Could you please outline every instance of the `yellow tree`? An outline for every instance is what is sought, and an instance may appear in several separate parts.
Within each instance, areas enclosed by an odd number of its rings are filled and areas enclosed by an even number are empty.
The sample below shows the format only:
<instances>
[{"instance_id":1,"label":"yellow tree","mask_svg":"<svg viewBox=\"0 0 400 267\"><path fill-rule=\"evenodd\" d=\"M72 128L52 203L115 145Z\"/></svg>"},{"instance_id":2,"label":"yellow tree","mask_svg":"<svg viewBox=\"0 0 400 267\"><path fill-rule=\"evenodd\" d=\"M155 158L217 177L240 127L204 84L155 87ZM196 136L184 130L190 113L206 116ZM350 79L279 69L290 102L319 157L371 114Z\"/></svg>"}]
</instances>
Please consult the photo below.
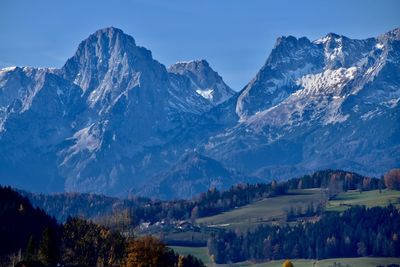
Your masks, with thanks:
<instances>
[{"instance_id":1,"label":"yellow tree","mask_svg":"<svg viewBox=\"0 0 400 267\"><path fill-rule=\"evenodd\" d=\"M145 236L129 242L126 249L126 256L124 260L123 267L152 267L171 266L171 261L173 265L174 260L174 256L168 248L162 242L157 239L150 236Z\"/></svg>"},{"instance_id":2,"label":"yellow tree","mask_svg":"<svg viewBox=\"0 0 400 267\"><path fill-rule=\"evenodd\" d=\"M294 267L291 261L287 260L285 260L282 266L283 267Z\"/></svg>"},{"instance_id":3,"label":"yellow tree","mask_svg":"<svg viewBox=\"0 0 400 267\"><path fill-rule=\"evenodd\" d=\"M389 171L384 175L384 181L387 188L393 190L400 190L400 169L393 169Z\"/></svg>"}]
</instances>

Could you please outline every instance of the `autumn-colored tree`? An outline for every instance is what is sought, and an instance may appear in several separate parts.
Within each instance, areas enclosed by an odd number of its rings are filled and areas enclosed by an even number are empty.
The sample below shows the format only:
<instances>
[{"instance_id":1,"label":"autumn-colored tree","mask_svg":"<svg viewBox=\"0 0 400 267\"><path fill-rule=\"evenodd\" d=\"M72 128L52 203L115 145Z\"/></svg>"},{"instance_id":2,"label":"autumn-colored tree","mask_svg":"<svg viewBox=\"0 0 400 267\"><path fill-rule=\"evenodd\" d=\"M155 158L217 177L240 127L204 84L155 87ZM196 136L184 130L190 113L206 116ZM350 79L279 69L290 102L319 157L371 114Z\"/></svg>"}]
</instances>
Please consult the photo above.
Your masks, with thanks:
<instances>
[{"instance_id":1,"label":"autumn-colored tree","mask_svg":"<svg viewBox=\"0 0 400 267\"><path fill-rule=\"evenodd\" d=\"M176 257L175 253L168 248L159 240L155 238L150 236L145 236L128 242L126 249L126 255L122 265L125 267L161 267L174 266L174 264L177 260L174 258Z\"/></svg>"},{"instance_id":2,"label":"autumn-colored tree","mask_svg":"<svg viewBox=\"0 0 400 267\"><path fill-rule=\"evenodd\" d=\"M73 265L100 266L104 266L119 265L124 253L124 239L120 234L102 226L77 218L69 218L63 227L63 262Z\"/></svg>"},{"instance_id":3,"label":"autumn-colored tree","mask_svg":"<svg viewBox=\"0 0 400 267\"><path fill-rule=\"evenodd\" d=\"M178 262L178 267L184 267L184 256L183 255L179 255Z\"/></svg>"},{"instance_id":4,"label":"autumn-colored tree","mask_svg":"<svg viewBox=\"0 0 400 267\"><path fill-rule=\"evenodd\" d=\"M194 220L192 221L196 220L199 216L199 208L200 207L196 206L192 209L191 214L191 220Z\"/></svg>"},{"instance_id":5,"label":"autumn-colored tree","mask_svg":"<svg viewBox=\"0 0 400 267\"><path fill-rule=\"evenodd\" d=\"M329 198L330 198L334 197L342 192L343 192L343 181L340 180L340 176L337 174L332 174L329 181L328 188Z\"/></svg>"},{"instance_id":6,"label":"autumn-colored tree","mask_svg":"<svg viewBox=\"0 0 400 267\"><path fill-rule=\"evenodd\" d=\"M294 267L294 266L291 261L287 260L286 259L282 265L282 267Z\"/></svg>"},{"instance_id":7,"label":"autumn-colored tree","mask_svg":"<svg viewBox=\"0 0 400 267\"><path fill-rule=\"evenodd\" d=\"M364 190L368 190L370 189L371 179L372 178L366 177L363 179L362 188Z\"/></svg>"},{"instance_id":8,"label":"autumn-colored tree","mask_svg":"<svg viewBox=\"0 0 400 267\"><path fill-rule=\"evenodd\" d=\"M400 190L400 169L393 169L389 171L384 175L384 180L385 184L388 189L396 190Z\"/></svg>"}]
</instances>

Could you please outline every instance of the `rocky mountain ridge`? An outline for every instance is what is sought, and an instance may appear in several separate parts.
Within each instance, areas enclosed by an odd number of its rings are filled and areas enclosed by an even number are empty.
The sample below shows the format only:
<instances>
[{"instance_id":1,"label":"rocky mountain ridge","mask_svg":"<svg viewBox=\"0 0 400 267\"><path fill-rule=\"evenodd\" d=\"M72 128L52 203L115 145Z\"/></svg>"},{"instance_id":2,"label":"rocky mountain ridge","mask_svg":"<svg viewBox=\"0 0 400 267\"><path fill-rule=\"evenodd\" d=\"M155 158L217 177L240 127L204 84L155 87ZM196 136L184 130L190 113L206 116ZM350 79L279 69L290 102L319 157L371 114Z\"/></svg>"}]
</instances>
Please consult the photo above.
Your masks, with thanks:
<instances>
[{"instance_id":1,"label":"rocky mountain ridge","mask_svg":"<svg viewBox=\"0 0 400 267\"><path fill-rule=\"evenodd\" d=\"M325 168L347 169L369 175L379 175L400 162L400 123L399 112L400 90L400 29L395 29L376 38L357 40L331 33L315 41L291 36L279 37L265 64L242 91L235 93L211 67L205 60L179 62L167 68L153 58L150 51L137 45L134 39L121 30L110 27L95 32L80 44L74 56L69 59L61 69L12 67L0 70L0 182L35 191L71 191L104 193L114 195L162 193L164 198L189 197L211 186L225 188L235 183L287 178ZM183 183L184 189L178 190Z\"/></svg>"}]
</instances>

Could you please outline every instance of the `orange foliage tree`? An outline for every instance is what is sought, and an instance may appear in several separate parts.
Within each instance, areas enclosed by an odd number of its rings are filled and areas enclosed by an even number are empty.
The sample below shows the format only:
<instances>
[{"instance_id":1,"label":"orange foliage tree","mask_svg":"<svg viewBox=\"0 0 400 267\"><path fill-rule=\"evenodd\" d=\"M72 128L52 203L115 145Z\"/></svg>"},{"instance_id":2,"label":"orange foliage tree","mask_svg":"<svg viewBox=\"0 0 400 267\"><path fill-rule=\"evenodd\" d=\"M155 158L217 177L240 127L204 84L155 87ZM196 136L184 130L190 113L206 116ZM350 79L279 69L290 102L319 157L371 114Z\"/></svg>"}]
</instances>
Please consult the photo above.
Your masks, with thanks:
<instances>
[{"instance_id":1,"label":"orange foliage tree","mask_svg":"<svg viewBox=\"0 0 400 267\"><path fill-rule=\"evenodd\" d=\"M149 236L145 236L128 242L126 249L126 255L123 264L124 267L161 267L174 266L176 254L168 248L159 240L153 237Z\"/></svg>"},{"instance_id":2,"label":"orange foliage tree","mask_svg":"<svg viewBox=\"0 0 400 267\"><path fill-rule=\"evenodd\" d=\"M291 261L287 260L285 260L282 266L283 267L293 267L293 265Z\"/></svg>"},{"instance_id":3,"label":"orange foliage tree","mask_svg":"<svg viewBox=\"0 0 400 267\"><path fill-rule=\"evenodd\" d=\"M396 190L400 190L400 169L392 169L385 174L384 177L385 186L389 189Z\"/></svg>"}]
</instances>

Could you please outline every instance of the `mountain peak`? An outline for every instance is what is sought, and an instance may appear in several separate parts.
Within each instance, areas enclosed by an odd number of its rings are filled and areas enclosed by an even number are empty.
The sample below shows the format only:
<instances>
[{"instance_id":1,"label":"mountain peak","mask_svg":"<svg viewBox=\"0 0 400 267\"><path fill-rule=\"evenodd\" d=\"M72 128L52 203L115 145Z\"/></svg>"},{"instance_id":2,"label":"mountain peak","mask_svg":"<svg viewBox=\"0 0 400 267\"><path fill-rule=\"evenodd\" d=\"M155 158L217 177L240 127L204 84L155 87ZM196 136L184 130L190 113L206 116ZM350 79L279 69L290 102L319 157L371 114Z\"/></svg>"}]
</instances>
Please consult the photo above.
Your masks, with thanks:
<instances>
[{"instance_id":1,"label":"mountain peak","mask_svg":"<svg viewBox=\"0 0 400 267\"><path fill-rule=\"evenodd\" d=\"M128 41L136 46L135 41L133 37L125 33L120 29L113 27L107 27L98 30L91 35L85 40L91 41L93 38L94 37L98 39L101 38L118 39L118 38L126 40L130 40Z\"/></svg>"},{"instance_id":2,"label":"mountain peak","mask_svg":"<svg viewBox=\"0 0 400 267\"><path fill-rule=\"evenodd\" d=\"M223 102L232 96L234 92L230 87L225 84L221 76L217 72L212 69L207 61L203 59L195 60L183 62L178 62L172 65L168 68L168 72L180 75L185 77L189 79L191 86L193 90L204 98L208 100L213 104L218 104Z\"/></svg>"},{"instance_id":3,"label":"mountain peak","mask_svg":"<svg viewBox=\"0 0 400 267\"><path fill-rule=\"evenodd\" d=\"M82 41L78 47L76 54L79 54L82 50L86 49L91 46L97 49L93 52L100 52L104 53L111 52L111 50L117 49L124 50L137 46L133 37L125 33L121 30L117 28L111 27L106 28L100 29L93 33L89 37ZM95 53L95 55L99 55L99 53Z\"/></svg>"},{"instance_id":4,"label":"mountain peak","mask_svg":"<svg viewBox=\"0 0 400 267\"><path fill-rule=\"evenodd\" d=\"M68 80L73 82L81 87L85 91L87 90L92 91L111 81L117 82L126 77L134 77L136 73L149 69L149 65L155 64L150 51L144 48L137 46L133 37L124 33L122 30L112 27L108 27L97 31L84 40L80 43L76 52L65 64L62 69L63 76Z\"/></svg>"},{"instance_id":5,"label":"mountain peak","mask_svg":"<svg viewBox=\"0 0 400 267\"><path fill-rule=\"evenodd\" d=\"M290 35L286 36L282 36L278 37L275 43L274 48L274 49L284 46L282 47L294 46L297 44L303 44L310 43L310 40L306 37L302 37L298 38L294 36Z\"/></svg>"},{"instance_id":6,"label":"mountain peak","mask_svg":"<svg viewBox=\"0 0 400 267\"><path fill-rule=\"evenodd\" d=\"M179 71L180 70L191 69L195 69L202 68L211 69L211 68L208 62L204 59L195 59L197 60L183 61L179 61L172 65L168 68L169 71L175 73Z\"/></svg>"},{"instance_id":7,"label":"mountain peak","mask_svg":"<svg viewBox=\"0 0 400 267\"><path fill-rule=\"evenodd\" d=\"M114 34L124 34L123 30L120 29L112 26L108 26L110 27L107 27L100 29L95 32L95 34L109 34L107 35Z\"/></svg>"},{"instance_id":8,"label":"mountain peak","mask_svg":"<svg viewBox=\"0 0 400 267\"><path fill-rule=\"evenodd\" d=\"M344 36L331 32L327 34L326 37L331 38L343 38Z\"/></svg>"},{"instance_id":9,"label":"mountain peak","mask_svg":"<svg viewBox=\"0 0 400 267\"><path fill-rule=\"evenodd\" d=\"M315 44L320 44L325 45L332 42L337 42L347 37L340 35L330 32L332 33L329 33L323 37L318 39L312 42Z\"/></svg>"},{"instance_id":10,"label":"mountain peak","mask_svg":"<svg viewBox=\"0 0 400 267\"><path fill-rule=\"evenodd\" d=\"M379 37L377 38L382 39L399 40L400 40L400 27L399 27L397 28L396 28L385 33Z\"/></svg>"}]
</instances>

